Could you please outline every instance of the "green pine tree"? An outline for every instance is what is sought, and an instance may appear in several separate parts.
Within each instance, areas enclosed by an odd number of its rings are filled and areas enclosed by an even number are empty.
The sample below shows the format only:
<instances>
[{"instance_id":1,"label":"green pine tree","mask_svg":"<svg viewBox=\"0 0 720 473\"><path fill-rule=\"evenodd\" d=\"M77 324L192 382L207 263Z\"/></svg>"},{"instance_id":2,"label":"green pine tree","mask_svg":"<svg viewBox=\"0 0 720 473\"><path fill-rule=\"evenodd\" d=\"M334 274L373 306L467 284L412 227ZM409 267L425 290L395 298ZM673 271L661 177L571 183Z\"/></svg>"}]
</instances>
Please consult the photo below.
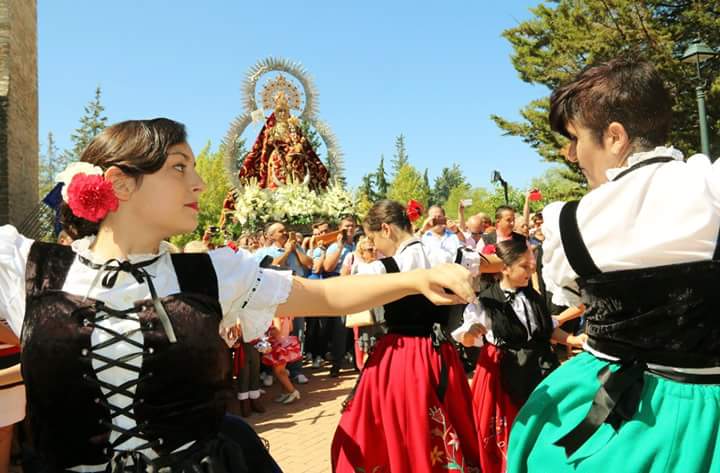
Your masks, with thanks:
<instances>
[{"instance_id":1,"label":"green pine tree","mask_svg":"<svg viewBox=\"0 0 720 473\"><path fill-rule=\"evenodd\" d=\"M698 114L695 96L696 76L693 66L681 62L679 57L692 40L699 37L712 46L720 47L720 0L648 0L641 2L634 0L554 0L539 5L531 10L533 17L504 32L503 36L510 42L513 48L511 59L522 80L528 83L548 87L548 96L531 102L520 111L523 120L514 122L493 114L492 118L505 133L519 137L535 148L546 161L564 163L563 177L577 183L584 181L576 166L566 163L562 151L567 142L564 138L552 132L548 122L549 92L561 84L571 79L585 67L622 55L645 58L653 63L665 80L675 100L671 143L689 155L699 149ZM711 133L711 146L717 154L720 141L717 132L720 128L720 58L715 58L704 65L703 77L709 80L707 103Z\"/></svg>"},{"instance_id":2,"label":"green pine tree","mask_svg":"<svg viewBox=\"0 0 720 473\"><path fill-rule=\"evenodd\" d=\"M435 178L434 185L431 197L433 204L444 206L447 201L453 188L459 187L467 184L466 179L459 165L455 163L449 168L447 167L442 168L440 175Z\"/></svg>"},{"instance_id":3,"label":"green pine tree","mask_svg":"<svg viewBox=\"0 0 720 473\"><path fill-rule=\"evenodd\" d=\"M367 198L370 202L374 202L378 200L377 195L374 184L374 175L372 173L363 175L361 181L360 190Z\"/></svg>"},{"instance_id":4,"label":"green pine tree","mask_svg":"<svg viewBox=\"0 0 720 473\"><path fill-rule=\"evenodd\" d=\"M87 146L92 140L96 136L106 127L107 117L103 115L105 109L101 102L101 88L97 85L94 98L84 109L84 114L80 120L80 125L71 136L71 140L73 144L72 150L66 150L63 158L69 162L77 161L80 157Z\"/></svg>"},{"instance_id":5,"label":"green pine tree","mask_svg":"<svg viewBox=\"0 0 720 473\"><path fill-rule=\"evenodd\" d=\"M55 185L54 179L59 172L63 171L67 164L65 162L56 145L53 133L49 132L47 137L47 141L45 151L39 155L39 172L38 177L39 181L39 185L38 189L41 200Z\"/></svg>"},{"instance_id":6,"label":"green pine tree","mask_svg":"<svg viewBox=\"0 0 720 473\"><path fill-rule=\"evenodd\" d=\"M381 155L380 161L378 167L374 176L375 179L377 199L383 199L387 198L389 184L388 186L387 175L384 166L384 155Z\"/></svg>"},{"instance_id":7,"label":"green pine tree","mask_svg":"<svg viewBox=\"0 0 720 473\"><path fill-rule=\"evenodd\" d=\"M404 135L400 134L396 139L395 148L395 153L393 157L392 164L392 170L393 180L396 177L400 169L405 165L409 164L409 160L406 148Z\"/></svg>"}]
</instances>

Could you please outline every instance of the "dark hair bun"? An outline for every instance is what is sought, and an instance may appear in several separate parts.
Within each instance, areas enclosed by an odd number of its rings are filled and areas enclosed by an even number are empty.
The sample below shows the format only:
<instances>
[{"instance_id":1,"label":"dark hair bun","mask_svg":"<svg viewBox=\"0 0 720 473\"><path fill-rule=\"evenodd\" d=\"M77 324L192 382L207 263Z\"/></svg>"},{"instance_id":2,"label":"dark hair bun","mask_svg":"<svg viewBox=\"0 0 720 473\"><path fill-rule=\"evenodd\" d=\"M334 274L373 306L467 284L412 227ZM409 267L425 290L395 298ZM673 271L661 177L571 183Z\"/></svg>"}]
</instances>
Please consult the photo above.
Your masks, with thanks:
<instances>
[{"instance_id":1,"label":"dark hair bun","mask_svg":"<svg viewBox=\"0 0 720 473\"><path fill-rule=\"evenodd\" d=\"M99 223L95 223L76 216L72 212L69 206L63 202L60 208L60 222L64 231L74 240L80 239L87 236L96 235L99 229Z\"/></svg>"}]
</instances>

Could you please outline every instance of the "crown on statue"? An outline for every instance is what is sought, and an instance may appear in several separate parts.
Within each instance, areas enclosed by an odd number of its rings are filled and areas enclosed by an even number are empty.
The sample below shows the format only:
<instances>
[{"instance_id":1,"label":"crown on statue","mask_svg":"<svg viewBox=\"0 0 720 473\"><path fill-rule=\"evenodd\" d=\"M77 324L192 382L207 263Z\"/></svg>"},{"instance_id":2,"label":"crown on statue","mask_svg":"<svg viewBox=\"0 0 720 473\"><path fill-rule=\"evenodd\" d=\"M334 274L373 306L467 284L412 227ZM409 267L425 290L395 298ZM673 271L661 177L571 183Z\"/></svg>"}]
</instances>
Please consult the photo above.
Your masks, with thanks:
<instances>
[{"instance_id":1,"label":"crown on statue","mask_svg":"<svg viewBox=\"0 0 720 473\"><path fill-rule=\"evenodd\" d=\"M276 111L281 110L289 111L289 105L287 97L282 90L275 95L274 100L274 107Z\"/></svg>"}]
</instances>

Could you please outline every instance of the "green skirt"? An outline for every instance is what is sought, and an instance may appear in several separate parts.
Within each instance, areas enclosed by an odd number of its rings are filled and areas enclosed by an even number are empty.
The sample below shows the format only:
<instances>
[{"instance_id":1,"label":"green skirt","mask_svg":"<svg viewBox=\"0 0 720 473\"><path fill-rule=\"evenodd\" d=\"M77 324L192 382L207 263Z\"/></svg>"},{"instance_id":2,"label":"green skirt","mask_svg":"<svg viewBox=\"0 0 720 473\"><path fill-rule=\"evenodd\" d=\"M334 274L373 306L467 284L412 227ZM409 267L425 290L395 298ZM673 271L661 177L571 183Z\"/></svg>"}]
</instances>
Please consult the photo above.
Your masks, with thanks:
<instances>
[{"instance_id":1,"label":"green skirt","mask_svg":"<svg viewBox=\"0 0 720 473\"><path fill-rule=\"evenodd\" d=\"M539 385L519 413L512 427L508 451L508 473L557 473L626 473L702 473L709 472L720 473L720 385L705 385L680 383L646 373L640 404L634 418L622 424L617 433L610 424L604 424L568 459L563 448L553 444L574 428L587 414L600 384L596 374L609 363L584 352L556 370Z\"/></svg>"}]
</instances>

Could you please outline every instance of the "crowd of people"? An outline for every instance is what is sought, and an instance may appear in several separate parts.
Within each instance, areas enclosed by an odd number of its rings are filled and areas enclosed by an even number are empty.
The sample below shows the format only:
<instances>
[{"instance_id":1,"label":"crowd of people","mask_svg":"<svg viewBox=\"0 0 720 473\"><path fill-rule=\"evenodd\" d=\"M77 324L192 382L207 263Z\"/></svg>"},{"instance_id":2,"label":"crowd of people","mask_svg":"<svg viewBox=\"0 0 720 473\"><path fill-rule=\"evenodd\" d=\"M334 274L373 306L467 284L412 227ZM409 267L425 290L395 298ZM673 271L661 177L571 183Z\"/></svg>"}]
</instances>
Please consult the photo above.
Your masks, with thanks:
<instances>
[{"instance_id":1,"label":"crowd of people","mask_svg":"<svg viewBox=\"0 0 720 473\"><path fill-rule=\"evenodd\" d=\"M268 409L261 388L277 381L283 390L276 403L291 404L300 399L307 371L325 366L334 377L344 369L358 370L357 383L345 402L330 452L334 472L645 472L720 472L720 325L715 291L720 281L720 165L699 154L688 159L666 143L672 110L670 96L653 65L634 59L616 59L582 71L575 80L552 92L550 126L569 140L567 158L580 167L592 190L578 202L554 203L531 215L528 204L538 190L528 191L522 213L503 205L492 215L465 215L465 201L460 204L457 221L449 220L443 207L431 206L421 219L416 207L385 199L375 203L361 222L348 215L336 224L319 220L306 235L280 221L215 248L212 233L180 250L163 241L171 235L191 231L197 224L197 196L204 190L182 125L167 119L122 122L106 129L87 146L80 163L64 172L63 245L31 241L11 226L0 227L0 339L1 425L8 426L28 412L32 453L22 466L28 471L181 471L276 472L281 471L250 426L226 410L229 378L243 418ZM7 463L8 427L0 429L0 461ZM684 220L682 225L665 225L668 213Z\"/></svg>"}]
</instances>

